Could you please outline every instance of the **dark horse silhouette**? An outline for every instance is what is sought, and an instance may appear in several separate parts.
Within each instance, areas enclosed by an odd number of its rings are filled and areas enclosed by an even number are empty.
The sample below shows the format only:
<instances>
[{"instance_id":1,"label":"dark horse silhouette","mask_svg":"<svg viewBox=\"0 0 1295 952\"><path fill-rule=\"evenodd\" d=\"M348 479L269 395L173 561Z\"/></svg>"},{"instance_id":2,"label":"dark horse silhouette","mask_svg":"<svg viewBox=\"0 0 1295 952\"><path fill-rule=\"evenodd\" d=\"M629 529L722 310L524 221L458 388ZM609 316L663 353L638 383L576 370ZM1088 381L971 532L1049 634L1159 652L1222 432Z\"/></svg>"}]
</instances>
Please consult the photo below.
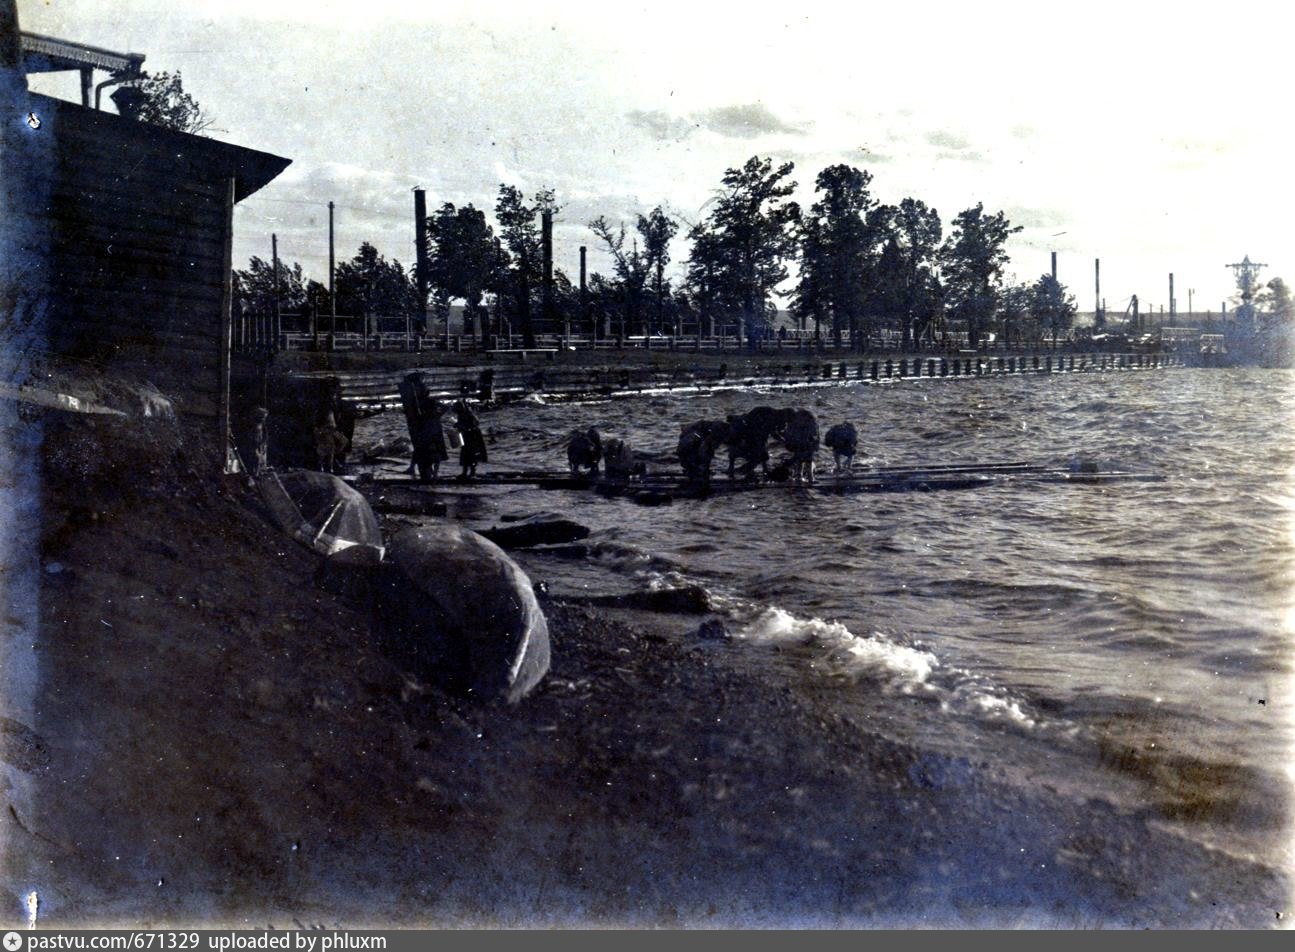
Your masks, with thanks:
<instances>
[{"instance_id":1,"label":"dark horse silhouette","mask_svg":"<svg viewBox=\"0 0 1295 952\"><path fill-rule=\"evenodd\" d=\"M567 448L567 456L570 469L573 475L578 475L583 468L589 475L596 474L603 454L601 439L597 430L592 427L585 431L574 430L570 436Z\"/></svg>"},{"instance_id":2,"label":"dark horse silhouette","mask_svg":"<svg viewBox=\"0 0 1295 952\"><path fill-rule=\"evenodd\" d=\"M754 479L756 465L760 466L767 477L769 460L768 443L770 438L781 437L783 430L791 415L791 411L761 405L753 408L745 414L729 416L730 436L728 441L729 463L728 474L730 479L734 479L737 459L744 460L743 476L748 479Z\"/></svg>"},{"instance_id":3,"label":"dark horse silhouette","mask_svg":"<svg viewBox=\"0 0 1295 952\"><path fill-rule=\"evenodd\" d=\"M790 454L789 463L792 475L797 483L805 479L812 484L814 480L814 457L820 444L817 420L811 411L801 408L791 410L783 431L783 442Z\"/></svg>"},{"instance_id":4,"label":"dark horse silhouette","mask_svg":"<svg viewBox=\"0 0 1295 952\"><path fill-rule=\"evenodd\" d=\"M685 476L690 480L708 483L710 478L710 469L716 450L731 437L731 429L729 423L722 421L698 421L681 428L677 454Z\"/></svg>"}]
</instances>

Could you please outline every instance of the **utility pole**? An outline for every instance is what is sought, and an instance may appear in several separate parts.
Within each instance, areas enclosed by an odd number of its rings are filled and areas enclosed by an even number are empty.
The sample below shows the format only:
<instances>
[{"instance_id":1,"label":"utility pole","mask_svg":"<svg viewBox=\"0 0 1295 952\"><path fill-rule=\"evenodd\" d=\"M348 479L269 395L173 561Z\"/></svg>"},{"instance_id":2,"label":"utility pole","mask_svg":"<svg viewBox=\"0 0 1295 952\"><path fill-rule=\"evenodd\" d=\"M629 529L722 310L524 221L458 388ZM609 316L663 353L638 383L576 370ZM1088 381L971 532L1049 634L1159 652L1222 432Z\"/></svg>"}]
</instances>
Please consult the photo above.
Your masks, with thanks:
<instances>
[{"instance_id":1,"label":"utility pole","mask_svg":"<svg viewBox=\"0 0 1295 952\"><path fill-rule=\"evenodd\" d=\"M281 320L280 316L280 289L279 262L277 248L277 234L272 233L273 300L271 320L271 327L272 339L270 343L270 352L277 352Z\"/></svg>"},{"instance_id":2,"label":"utility pole","mask_svg":"<svg viewBox=\"0 0 1295 952\"><path fill-rule=\"evenodd\" d=\"M1226 265L1234 271L1242 302L1236 313L1237 322L1243 322L1252 327L1254 322L1252 301L1260 270L1268 264L1251 262L1247 254L1242 262Z\"/></svg>"},{"instance_id":3,"label":"utility pole","mask_svg":"<svg viewBox=\"0 0 1295 952\"><path fill-rule=\"evenodd\" d=\"M587 280L587 246L579 246L579 252L580 310L581 324L582 329L588 323ZM596 339L596 328L591 328L591 339Z\"/></svg>"},{"instance_id":4,"label":"utility pole","mask_svg":"<svg viewBox=\"0 0 1295 952\"><path fill-rule=\"evenodd\" d=\"M336 321L337 314L335 290L334 285L335 265L334 224L334 202L330 200L328 204L329 214L329 269L328 286L330 302L330 317L329 350L333 349L335 345Z\"/></svg>"},{"instance_id":5,"label":"utility pole","mask_svg":"<svg viewBox=\"0 0 1295 952\"><path fill-rule=\"evenodd\" d=\"M426 194L424 188L413 189L416 243L416 276L420 322L420 336L427 331L428 316L429 270L427 239L427 227ZM406 339L408 343L409 333L407 320Z\"/></svg>"}]
</instances>

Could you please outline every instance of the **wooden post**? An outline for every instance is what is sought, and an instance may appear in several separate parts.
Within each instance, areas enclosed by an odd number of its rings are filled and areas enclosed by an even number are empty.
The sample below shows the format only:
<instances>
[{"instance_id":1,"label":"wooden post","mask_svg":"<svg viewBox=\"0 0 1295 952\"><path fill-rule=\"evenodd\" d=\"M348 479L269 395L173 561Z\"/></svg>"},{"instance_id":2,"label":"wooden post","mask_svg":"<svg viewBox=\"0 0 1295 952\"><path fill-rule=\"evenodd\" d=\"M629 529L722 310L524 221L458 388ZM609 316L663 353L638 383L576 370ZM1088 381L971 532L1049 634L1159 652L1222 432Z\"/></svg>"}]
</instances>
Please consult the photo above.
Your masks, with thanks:
<instances>
[{"instance_id":1,"label":"wooden post","mask_svg":"<svg viewBox=\"0 0 1295 952\"><path fill-rule=\"evenodd\" d=\"M223 471L229 473L234 471L234 458L231 430L231 378L232 312L233 295L232 264L233 219L236 191L236 180L231 177L227 183L222 225L222 261L223 273L219 332L218 437L223 463Z\"/></svg>"},{"instance_id":2,"label":"wooden post","mask_svg":"<svg viewBox=\"0 0 1295 952\"><path fill-rule=\"evenodd\" d=\"M586 326L590 326L591 342L597 339L596 327L589 321L587 290L587 246L579 246L579 279L580 327L582 333Z\"/></svg>"},{"instance_id":3,"label":"wooden post","mask_svg":"<svg viewBox=\"0 0 1295 952\"><path fill-rule=\"evenodd\" d=\"M330 200L328 204L329 214L329 272L328 285L330 304L330 324L328 342L328 348L331 352L335 347L336 322L337 312L334 282L335 270L334 219L334 202Z\"/></svg>"},{"instance_id":4,"label":"wooden post","mask_svg":"<svg viewBox=\"0 0 1295 952\"><path fill-rule=\"evenodd\" d=\"M272 233L272 259L274 296L272 310L272 323L271 327L272 339L270 346L271 352L277 352L281 319L280 314L280 293L279 262L277 250L277 234Z\"/></svg>"}]
</instances>

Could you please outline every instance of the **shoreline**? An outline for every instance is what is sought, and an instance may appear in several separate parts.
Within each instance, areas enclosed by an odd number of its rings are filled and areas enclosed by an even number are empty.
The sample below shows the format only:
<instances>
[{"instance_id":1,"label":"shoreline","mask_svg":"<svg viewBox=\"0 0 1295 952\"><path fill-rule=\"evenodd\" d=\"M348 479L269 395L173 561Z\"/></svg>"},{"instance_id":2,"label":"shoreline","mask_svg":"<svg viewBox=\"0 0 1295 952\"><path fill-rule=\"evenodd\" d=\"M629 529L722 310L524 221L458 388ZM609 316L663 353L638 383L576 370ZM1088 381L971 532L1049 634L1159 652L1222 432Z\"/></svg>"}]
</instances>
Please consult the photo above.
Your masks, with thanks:
<instances>
[{"instance_id":1,"label":"shoreline","mask_svg":"<svg viewBox=\"0 0 1295 952\"><path fill-rule=\"evenodd\" d=\"M377 926L407 925L586 926L1273 926L1290 884L1279 871L1222 856L1156 829L1153 815L1068 799L967 756L944 758L892 741L839 711L792 659L695 634L707 617L547 601L554 665L535 693L513 708L471 706L430 686L392 660L367 620L363 598L336 596L313 582L320 560L273 530L242 480L204 478L214 463L202 442L158 439L160 426L48 414L37 715L27 735L6 732L6 774L29 790L0 815L10 891L37 890L46 925Z\"/></svg>"}]
</instances>

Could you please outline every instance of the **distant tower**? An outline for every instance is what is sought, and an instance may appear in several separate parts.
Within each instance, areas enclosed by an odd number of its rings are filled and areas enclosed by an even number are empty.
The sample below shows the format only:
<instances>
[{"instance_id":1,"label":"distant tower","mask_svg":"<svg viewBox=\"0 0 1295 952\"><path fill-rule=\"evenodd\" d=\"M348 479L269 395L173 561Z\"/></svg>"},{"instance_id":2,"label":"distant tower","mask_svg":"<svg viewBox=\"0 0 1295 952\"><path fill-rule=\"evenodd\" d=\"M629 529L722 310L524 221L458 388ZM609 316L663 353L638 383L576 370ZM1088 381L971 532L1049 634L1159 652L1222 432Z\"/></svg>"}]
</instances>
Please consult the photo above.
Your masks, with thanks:
<instances>
[{"instance_id":1,"label":"distant tower","mask_svg":"<svg viewBox=\"0 0 1295 952\"><path fill-rule=\"evenodd\" d=\"M1260 270L1268 264L1251 262L1247 254L1242 262L1225 265L1234 270L1238 291L1242 301L1241 305L1236 311L1236 320L1250 327L1254 327L1254 310L1252 301L1257 284Z\"/></svg>"}]
</instances>

